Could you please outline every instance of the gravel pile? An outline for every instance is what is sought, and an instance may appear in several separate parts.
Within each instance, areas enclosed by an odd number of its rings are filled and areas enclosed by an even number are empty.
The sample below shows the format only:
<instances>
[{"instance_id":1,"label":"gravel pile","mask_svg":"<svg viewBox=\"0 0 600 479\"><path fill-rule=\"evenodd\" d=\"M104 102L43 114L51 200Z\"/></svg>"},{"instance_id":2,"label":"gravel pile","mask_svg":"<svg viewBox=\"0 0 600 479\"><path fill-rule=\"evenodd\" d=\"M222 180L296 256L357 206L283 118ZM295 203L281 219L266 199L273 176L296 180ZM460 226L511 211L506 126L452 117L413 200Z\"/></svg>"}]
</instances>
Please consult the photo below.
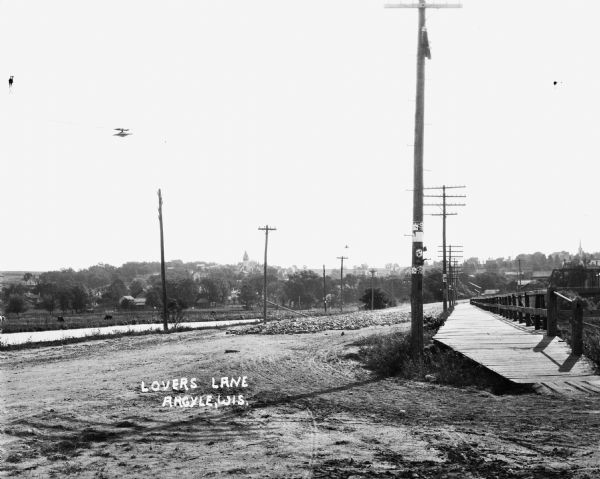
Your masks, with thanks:
<instances>
[{"instance_id":1,"label":"gravel pile","mask_svg":"<svg viewBox=\"0 0 600 479\"><path fill-rule=\"evenodd\" d=\"M363 311L329 316L290 318L277 321L273 321L262 324L236 329L227 330L227 334L300 334L313 333L326 330L349 330L358 329L370 326L385 325L390 325L410 321L410 312L394 310L382 310L380 311Z\"/></svg>"}]
</instances>

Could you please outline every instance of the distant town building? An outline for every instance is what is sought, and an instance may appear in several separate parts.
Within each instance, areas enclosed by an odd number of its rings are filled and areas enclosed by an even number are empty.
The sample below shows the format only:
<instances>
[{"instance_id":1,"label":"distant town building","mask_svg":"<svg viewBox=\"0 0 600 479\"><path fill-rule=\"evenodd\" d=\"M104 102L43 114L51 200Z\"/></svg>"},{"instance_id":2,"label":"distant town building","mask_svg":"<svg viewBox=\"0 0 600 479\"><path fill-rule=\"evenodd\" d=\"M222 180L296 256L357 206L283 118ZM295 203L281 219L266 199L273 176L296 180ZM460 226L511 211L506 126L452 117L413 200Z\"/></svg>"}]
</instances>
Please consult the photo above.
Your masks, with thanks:
<instances>
[{"instance_id":1,"label":"distant town building","mask_svg":"<svg viewBox=\"0 0 600 479\"><path fill-rule=\"evenodd\" d=\"M531 278L534 280L547 279L549 279L552 273L552 271L533 271L531 274Z\"/></svg>"},{"instance_id":2,"label":"distant town building","mask_svg":"<svg viewBox=\"0 0 600 479\"><path fill-rule=\"evenodd\" d=\"M144 297L137 297L139 298L134 298L133 301L134 306L141 308L145 307L146 305L146 298Z\"/></svg>"},{"instance_id":3,"label":"distant town building","mask_svg":"<svg viewBox=\"0 0 600 479\"><path fill-rule=\"evenodd\" d=\"M259 266L258 262L250 260L248 253L245 250L241 263L239 263L239 269L240 273L247 274L254 272L259 270Z\"/></svg>"}]
</instances>

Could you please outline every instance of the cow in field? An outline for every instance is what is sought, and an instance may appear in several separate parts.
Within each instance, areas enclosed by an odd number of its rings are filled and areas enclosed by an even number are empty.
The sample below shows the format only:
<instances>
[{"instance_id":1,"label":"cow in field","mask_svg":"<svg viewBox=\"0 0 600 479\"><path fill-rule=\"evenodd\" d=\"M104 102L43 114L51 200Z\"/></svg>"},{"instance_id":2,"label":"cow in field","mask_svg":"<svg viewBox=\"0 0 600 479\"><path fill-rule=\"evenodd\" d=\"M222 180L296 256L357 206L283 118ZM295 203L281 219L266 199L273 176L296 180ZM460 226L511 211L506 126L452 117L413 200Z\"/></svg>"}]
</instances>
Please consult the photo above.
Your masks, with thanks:
<instances>
[{"instance_id":1,"label":"cow in field","mask_svg":"<svg viewBox=\"0 0 600 479\"><path fill-rule=\"evenodd\" d=\"M105 320L111 320L113 318L112 315L106 314L104 317Z\"/></svg>"},{"instance_id":2,"label":"cow in field","mask_svg":"<svg viewBox=\"0 0 600 479\"><path fill-rule=\"evenodd\" d=\"M64 322L64 317L60 316L58 316L57 319L58 322Z\"/></svg>"}]
</instances>

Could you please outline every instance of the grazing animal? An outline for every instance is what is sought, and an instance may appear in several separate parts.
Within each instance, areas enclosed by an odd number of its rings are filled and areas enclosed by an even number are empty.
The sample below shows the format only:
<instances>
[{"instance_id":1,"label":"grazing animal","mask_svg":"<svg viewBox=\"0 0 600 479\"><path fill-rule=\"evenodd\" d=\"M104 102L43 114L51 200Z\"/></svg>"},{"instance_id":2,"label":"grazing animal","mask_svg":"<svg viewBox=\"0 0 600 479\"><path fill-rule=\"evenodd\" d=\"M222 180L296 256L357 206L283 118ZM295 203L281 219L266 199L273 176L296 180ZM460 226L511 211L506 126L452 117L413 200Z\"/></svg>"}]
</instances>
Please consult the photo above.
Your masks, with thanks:
<instances>
[{"instance_id":1,"label":"grazing animal","mask_svg":"<svg viewBox=\"0 0 600 479\"><path fill-rule=\"evenodd\" d=\"M105 320L109 320L112 319L112 315L106 314L104 317Z\"/></svg>"},{"instance_id":2,"label":"grazing animal","mask_svg":"<svg viewBox=\"0 0 600 479\"><path fill-rule=\"evenodd\" d=\"M64 322L64 317L60 316L58 316L57 319L58 322Z\"/></svg>"}]
</instances>

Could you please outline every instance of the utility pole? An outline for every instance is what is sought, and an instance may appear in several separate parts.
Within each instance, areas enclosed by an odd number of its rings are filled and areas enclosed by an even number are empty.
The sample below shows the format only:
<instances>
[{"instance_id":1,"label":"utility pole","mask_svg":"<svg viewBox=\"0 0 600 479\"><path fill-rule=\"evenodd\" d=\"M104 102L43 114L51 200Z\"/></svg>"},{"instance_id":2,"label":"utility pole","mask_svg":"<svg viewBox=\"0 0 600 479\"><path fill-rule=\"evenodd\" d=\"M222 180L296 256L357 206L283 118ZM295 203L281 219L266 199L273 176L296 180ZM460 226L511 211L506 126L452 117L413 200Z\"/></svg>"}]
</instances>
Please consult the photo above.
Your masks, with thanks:
<instances>
[{"instance_id":1,"label":"utility pole","mask_svg":"<svg viewBox=\"0 0 600 479\"><path fill-rule=\"evenodd\" d=\"M425 74L425 58L431 59L431 55L425 21L425 8L461 8L460 4L426 4L425 0L419 0L419 3L385 5L389 8L418 8L417 65L416 102L414 139L414 166L412 248L411 289L411 343L412 355L414 359L422 359L424 344L423 333L423 267L424 263L423 250L423 160L424 126L424 96Z\"/></svg>"},{"instance_id":2,"label":"utility pole","mask_svg":"<svg viewBox=\"0 0 600 479\"><path fill-rule=\"evenodd\" d=\"M267 259L268 237L269 231L276 231L276 228L272 228L267 225L264 227L259 227L258 230L265 231L265 240L264 263L264 270L263 293L263 321L266 322L267 320Z\"/></svg>"},{"instance_id":3,"label":"utility pole","mask_svg":"<svg viewBox=\"0 0 600 479\"><path fill-rule=\"evenodd\" d=\"M158 193L159 207L158 209L159 213L160 235L161 263L161 270L162 292L163 314L163 323L164 331L168 331L168 317L167 302L166 279L164 251L163 219L162 214L162 198L161 191L159 188Z\"/></svg>"},{"instance_id":4,"label":"utility pole","mask_svg":"<svg viewBox=\"0 0 600 479\"><path fill-rule=\"evenodd\" d=\"M453 291L452 306L454 307L456 303L458 295L457 292L458 279L460 272L459 266L458 265L458 261L454 258L452 268L453 274L451 280L452 278Z\"/></svg>"},{"instance_id":5,"label":"utility pole","mask_svg":"<svg viewBox=\"0 0 600 479\"><path fill-rule=\"evenodd\" d=\"M452 278L452 246L450 246L449 256L448 263L448 271L450 274L450 278ZM454 287L453 285L450 289L450 307L452 307L452 300L454 297Z\"/></svg>"},{"instance_id":6,"label":"utility pole","mask_svg":"<svg viewBox=\"0 0 600 479\"><path fill-rule=\"evenodd\" d=\"M454 281L458 279L457 273L456 262L456 258L462 258L463 251L458 249L463 247L459 245L448 245L448 285L444 285L448 287L449 291L448 295L450 308L454 306L455 302L454 294L455 294L456 281Z\"/></svg>"},{"instance_id":7,"label":"utility pole","mask_svg":"<svg viewBox=\"0 0 600 479\"><path fill-rule=\"evenodd\" d=\"M456 215L458 213L448 213L446 210L447 206L465 206L465 203L452 203L448 204L446 201L447 198L463 198L467 195L446 195L446 189L466 188L463 186L449 186L443 185L440 187L429 187L423 189L432 190L442 190L442 195L424 195L424 197L438 198L442 198L442 203L428 203L423 206L442 206L442 214L430 214L430 216L442 216L443 218L442 226L443 240L442 278L443 284L443 311L447 313L448 303L448 281L446 253L446 216Z\"/></svg>"},{"instance_id":8,"label":"utility pole","mask_svg":"<svg viewBox=\"0 0 600 479\"><path fill-rule=\"evenodd\" d=\"M326 286L326 275L325 266L323 263L323 298L324 310L326 314L327 312L327 305Z\"/></svg>"},{"instance_id":9,"label":"utility pole","mask_svg":"<svg viewBox=\"0 0 600 479\"><path fill-rule=\"evenodd\" d=\"M371 276L371 311L375 310L374 309L374 287L373 283L374 279L374 276L376 272L375 268L370 270Z\"/></svg>"},{"instance_id":10,"label":"utility pole","mask_svg":"<svg viewBox=\"0 0 600 479\"><path fill-rule=\"evenodd\" d=\"M339 257L336 258L341 260L340 282L340 289L341 287L340 296L340 312L343 312L343 265L344 259L348 259L348 257L343 256Z\"/></svg>"}]
</instances>

